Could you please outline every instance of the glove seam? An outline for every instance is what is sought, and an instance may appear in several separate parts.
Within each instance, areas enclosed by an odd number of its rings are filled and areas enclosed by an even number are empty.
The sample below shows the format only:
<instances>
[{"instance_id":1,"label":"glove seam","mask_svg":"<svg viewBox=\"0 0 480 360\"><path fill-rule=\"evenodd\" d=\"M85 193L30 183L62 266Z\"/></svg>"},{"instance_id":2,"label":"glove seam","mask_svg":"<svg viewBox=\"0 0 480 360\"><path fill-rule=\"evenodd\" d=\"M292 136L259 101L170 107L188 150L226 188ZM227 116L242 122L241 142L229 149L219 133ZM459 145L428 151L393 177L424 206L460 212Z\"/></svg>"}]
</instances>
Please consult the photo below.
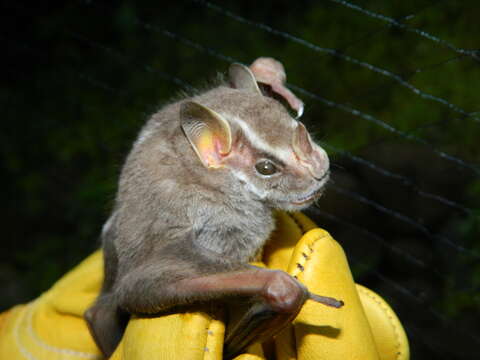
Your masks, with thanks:
<instances>
[{"instance_id":1,"label":"glove seam","mask_svg":"<svg viewBox=\"0 0 480 360\"><path fill-rule=\"evenodd\" d=\"M399 329L390 313L391 311L383 302L379 300L379 297L370 292L363 288L357 287L358 290L371 299L376 303L386 316L388 320L390 325L393 330L395 338L395 349L396 347L395 359L399 360L402 356L400 336ZM318 241L326 237L326 235L319 235L309 243L305 244L304 249L301 253L302 257L299 259L302 261L297 261L295 270L291 273L294 278L298 279L298 275L304 271L307 264L310 259L311 254L313 254L315 245ZM287 215L297 226L301 231L304 235L306 232L304 227L301 223L293 214L287 214Z\"/></svg>"},{"instance_id":2,"label":"glove seam","mask_svg":"<svg viewBox=\"0 0 480 360\"><path fill-rule=\"evenodd\" d=\"M18 348L19 352L26 358L30 360L38 360L31 353L23 344L20 338L20 328L25 317L25 309L22 309L22 310L15 322L13 332L15 343Z\"/></svg>"},{"instance_id":3,"label":"glove seam","mask_svg":"<svg viewBox=\"0 0 480 360\"><path fill-rule=\"evenodd\" d=\"M401 349L400 335L398 331L398 326L396 326L395 322L390 314L390 309L387 308L383 302L379 300L379 298L372 293L368 291L361 287L357 287L357 290L361 292L365 295L369 297L371 299L376 303L386 316L388 318L390 325L394 332L395 336L396 344L395 346L397 350L395 355L395 359L399 359L402 353L400 349Z\"/></svg>"},{"instance_id":4,"label":"glove seam","mask_svg":"<svg viewBox=\"0 0 480 360\"><path fill-rule=\"evenodd\" d=\"M299 220L296 218L294 214L288 213L287 214L287 215L297 226L301 231L303 236L306 232L306 230Z\"/></svg>"},{"instance_id":5,"label":"glove seam","mask_svg":"<svg viewBox=\"0 0 480 360\"><path fill-rule=\"evenodd\" d=\"M296 267L294 271L292 271L292 276L297 279L299 274L304 272L305 268L308 266L307 264L311 258L312 254L316 251L315 250L314 248L317 242L327 237L326 235L319 235L312 240L311 243L307 243L303 248L301 253L302 257L296 263Z\"/></svg>"},{"instance_id":6,"label":"glove seam","mask_svg":"<svg viewBox=\"0 0 480 360\"><path fill-rule=\"evenodd\" d=\"M207 346L209 343L209 336L214 334L213 333L211 330L211 326L213 322L214 321L210 318L208 325L206 328L206 332L207 334L204 346L204 354L203 359L206 360L210 357L210 350L208 346Z\"/></svg>"},{"instance_id":7,"label":"glove seam","mask_svg":"<svg viewBox=\"0 0 480 360\"><path fill-rule=\"evenodd\" d=\"M217 351L220 351L220 358L223 358L223 343L218 350L218 341L217 334L223 338L224 334L221 329L216 326L219 320L219 319L223 318L224 311L220 308L220 312L212 309L212 312L209 312L208 320L208 324L205 328L206 334L204 346L203 351L203 360L216 359L218 354ZM224 320L219 321L225 321Z\"/></svg>"},{"instance_id":8,"label":"glove seam","mask_svg":"<svg viewBox=\"0 0 480 360\"><path fill-rule=\"evenodd\" d=\"M102 357L99 355L87 352L79 351L67 348L62 348L51 345L42 340L39 336L35 331L33 327L33 316L35 308L38 306L38 299L28 305L23 309L23 313L21 317L21 321L18 322L15 330L16 334L17 345L21 348L22 354L24 350L31 355L29 352L22 344L19 337L20 323L24 321L24 327L27 331L27 334L31 340L40 347L52 353L61 354L77 357L85 359L99 359ZM35 358L32 354L32 359L36 359Z\"/></svg>"},{"instance_id":9,"label":"glove seam","mask_svg":"<svg viewBox=\"0 0 480 360\"><path fill-rule=\"evenodd\" d=\"M298 271L292 272L292 276L296 279L298 279L298 275L305 270L305 266L308 261L310 258L310 256L313 252L313 246L316 241L320 239L320 237L314 239L311 244L306 244L306 246L310 252L308 255L303 250L301 254L304 260L302 265L300 262L296 262L296 270ZM299 221L293 214L287 213L286 215L294 222L302 233L302 237L306 232L305 229L301 223Z\"/></svg>"},{"instance_id":10,"label":"glove seam","mask_svg":"<svg viewBox=\"0 0 480 360\"><path fill-rule=\"evenodd\" d=\"M286 213L286 214L296 225L301 232L303 237L304 234L305 236L306 230L299 220L293 215L295 214ZM291 332L293 345L291 346L295 349L297 349L297 339L295 327L292 322L289 326L291 327ZM305 260L305 263L308 259L308 256L302 250L302 255ZM297 274L292 274L292 276L296 279L298 279ZM313 252L313 250L309 245L309 249ZM297 268L299 268L299 264L301 266L297 261ZM302 267L302 272L304 268L305 267Z\"/></svg>"}]
</instances>

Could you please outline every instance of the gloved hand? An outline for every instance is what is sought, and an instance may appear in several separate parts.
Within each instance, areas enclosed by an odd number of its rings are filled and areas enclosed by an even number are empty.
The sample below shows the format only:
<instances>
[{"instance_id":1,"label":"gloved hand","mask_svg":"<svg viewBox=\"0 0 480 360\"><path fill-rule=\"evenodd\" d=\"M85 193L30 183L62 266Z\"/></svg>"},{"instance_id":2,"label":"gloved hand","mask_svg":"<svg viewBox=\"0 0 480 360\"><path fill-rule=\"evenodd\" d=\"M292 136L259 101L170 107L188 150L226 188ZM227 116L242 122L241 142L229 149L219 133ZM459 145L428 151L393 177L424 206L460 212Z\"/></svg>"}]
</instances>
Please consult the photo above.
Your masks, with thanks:
<instances>
[{"instance_id":1,"label":"gloved hand","mask_svg":"<svg viewBox=\"0 0 480 360\"><path fill-rule=\"evenodd\" d=\"M402 326L397 317L385 301L372 291L362 286L354 284L343 250L326 231L320 229L309 219L301 213L288 214L283 212L278 214L277 229L265 249L263 260L268 267L283 270L298 278L312 292L320 295L331 296L344 301L345 305L339 309L324 306L308 300L292 325L275 338L276 359L390 359L405 360L409 358L408 341Z\"/></svg>"},{"instance_id":2,"label":"gloved hand","mask_svg":"<svg viewBox=\"0 0 480 360\"><path fill-rule=\"evenodd\" d=\"M236 360L265 359L264 349L276 359L409 359L408 343L401 324L389 306L375 293L354 283L341 247L325 232L301 214L279 213L276 229L264 252L263 261L266 266L287 271L307 286L309 290L320 295L331 296L344 301L346 305L339 310L308 301L292 324L281 333L268 345L254 344ZM101 253L97 252L64 277L51 289L36 300L26 305L20 305L0 315L0 359L27 359L31 360L56 359L102 359L82 318L83 313L94 300L100 289L102 278L102 262ZM152 318L142 318L132 317L120 344L110 360L203 359L221 359L225 326L223 320L227 312L235 309L224 309L216 305L192 305L191 312L171 313Z\"/></svg>"}]
</instances>

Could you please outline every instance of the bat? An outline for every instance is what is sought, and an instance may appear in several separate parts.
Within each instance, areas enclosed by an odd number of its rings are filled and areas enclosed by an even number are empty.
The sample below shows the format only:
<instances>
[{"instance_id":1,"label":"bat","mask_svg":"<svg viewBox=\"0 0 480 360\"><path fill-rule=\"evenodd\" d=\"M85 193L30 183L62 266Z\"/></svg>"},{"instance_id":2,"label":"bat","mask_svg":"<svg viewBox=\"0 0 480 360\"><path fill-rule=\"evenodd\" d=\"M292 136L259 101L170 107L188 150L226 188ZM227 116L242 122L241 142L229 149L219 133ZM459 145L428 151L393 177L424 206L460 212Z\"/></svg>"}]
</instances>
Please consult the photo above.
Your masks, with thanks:
<instances>
[{"instance_id":1,"label":"bat","mask_svg":"<svg viewBox=\"0 0 480 360\"><path fill-rule=\"evenodd\" d=\"M286 74L281 63L271 58L259 58L249 67L236 63L231 65L226 76L208 90L186 96L163 107L150 118L141 130L123 166L113 210L102 230L105 278L98 300L85 312L85 318L94 339L105 356L110 356L120 341L130 315L146 315L159 314L175 307L204 302L247 299L248 308L236 324L227 326L224 349L225 358L232 358L253 342L268 340L292 321L308 299L338 308L344 304L339 300L310 293L306 287L286 272L255 267L249 264L259 253L274 228L273 209L297 211L305 208L321 196L329 177L329 160L325 151L313 141L305 126L297 119L303 112L303 102L285 87ZM292 109L297 116L289 115Z\"/></svg>"}]
</instances>

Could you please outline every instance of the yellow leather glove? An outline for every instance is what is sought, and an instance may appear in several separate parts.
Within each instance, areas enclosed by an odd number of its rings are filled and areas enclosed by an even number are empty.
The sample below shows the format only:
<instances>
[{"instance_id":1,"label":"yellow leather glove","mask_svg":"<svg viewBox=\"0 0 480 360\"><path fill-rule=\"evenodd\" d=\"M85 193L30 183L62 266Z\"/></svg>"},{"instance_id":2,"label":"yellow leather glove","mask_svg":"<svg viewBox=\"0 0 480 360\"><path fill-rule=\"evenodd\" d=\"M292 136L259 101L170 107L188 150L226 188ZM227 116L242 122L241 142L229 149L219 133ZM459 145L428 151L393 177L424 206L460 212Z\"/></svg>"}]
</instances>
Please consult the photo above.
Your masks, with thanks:
<instances>
[{"instance_id":1,"label":"yellow leather glove","mask_svg":"<svg viewBox=\"0 0 480 360\"><path fill-rule=\"evenodd\" d=\"M358 359L405 360L409 358L408 341L402 326L395 314L385 301L372 291L362 286L354 284L343 250L327 232L319 228L309 219L301 213L288 214L283 212L278 214L277 229L265 250L264 261L269 268L281 269L298 278L312 292L320 295L331 296L344 301L345 305L339 309L330 308L311 301L307 302L291 326L276 337L275 344L277 359Z\"/></svg>"},{"instance_id":2,"label":"yellow leather glove","mask_svg":"<svg viewBox=\"0 0 480 360\"><path fill-rule=\"evenodd\" d=\"M30 303L17 306L0 315L0 359L17 360L98 360L103 359L100 352L89 333L86 323L83 319L83 314L99 293L103 277L102 269L103 265L102 253L98 251L89 257L59 280L52 288Z\"/></svg>"},{"instance_id":3,"label":"yellow leather glove","mask_svg":"<svg viewBox=\"0 0 480 360\"><path fill-rule=\"evenodd\" d=\"M308 301L291 326L276 337L273 344L276 359L409 359L408 343L402 327L392 310L378 295L363 287L354 284L342 249L325 231L319 229L307 218L300 214L279 213L276 230L264 252L263 261L269 267L284 270L295 276L313 292L322 295L335 297L344 301L346 306L338 310ZM31 360L58 359L102 359L82 318L83 313L94 300L100 289L103 274L101 253L97 252L84 261L39 298L28 304L15 307L0 316L0 359L27 359ZM225 326L222 320L226 310L212 305L192 306L192 312L169 314L155 318L131 318L122 341L110 360L205 359L221 359ZM255 344L246 353L238 356L237 360L265 359L261 344Z\"/></svg>"}]
</instances>

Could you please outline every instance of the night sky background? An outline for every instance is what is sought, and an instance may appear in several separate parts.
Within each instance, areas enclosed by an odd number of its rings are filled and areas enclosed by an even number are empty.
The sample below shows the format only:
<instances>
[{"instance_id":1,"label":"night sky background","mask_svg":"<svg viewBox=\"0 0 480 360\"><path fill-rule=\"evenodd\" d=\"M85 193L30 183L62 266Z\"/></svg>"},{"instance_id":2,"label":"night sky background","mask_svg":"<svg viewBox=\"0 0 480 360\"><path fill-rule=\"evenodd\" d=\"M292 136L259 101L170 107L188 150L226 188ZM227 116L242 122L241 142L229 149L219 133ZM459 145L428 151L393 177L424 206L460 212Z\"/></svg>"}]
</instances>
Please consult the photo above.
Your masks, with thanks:
<instances>
[{"instance_id":1,"label":"night sky background","mask_svg":"<svg viewBox=\"0 0 480 360\"><path fill-rule=\"evenodd\" d=\"M0 90L1 127L0 138L1 163L2 229L0 259L0 311L36 297L99 246L99 232L110 211L121 166L141 126L149 116L181 91L200 87L235 60L249 65L258 56L273 56L286 66L289 86L307 104L303 120L332 158L332 180L324 197L307 213L345 248L356 281L379 293L391 304L404 325L411 343L412 359L478 359L480 344L480 89L480 3L476 1L389 1L357 0L353 3L336 0L312 1L181 1L170 4L157 1L73 1L57 2L4 1L0 7L2 78Z\"/></svg>"}]
</instances>

